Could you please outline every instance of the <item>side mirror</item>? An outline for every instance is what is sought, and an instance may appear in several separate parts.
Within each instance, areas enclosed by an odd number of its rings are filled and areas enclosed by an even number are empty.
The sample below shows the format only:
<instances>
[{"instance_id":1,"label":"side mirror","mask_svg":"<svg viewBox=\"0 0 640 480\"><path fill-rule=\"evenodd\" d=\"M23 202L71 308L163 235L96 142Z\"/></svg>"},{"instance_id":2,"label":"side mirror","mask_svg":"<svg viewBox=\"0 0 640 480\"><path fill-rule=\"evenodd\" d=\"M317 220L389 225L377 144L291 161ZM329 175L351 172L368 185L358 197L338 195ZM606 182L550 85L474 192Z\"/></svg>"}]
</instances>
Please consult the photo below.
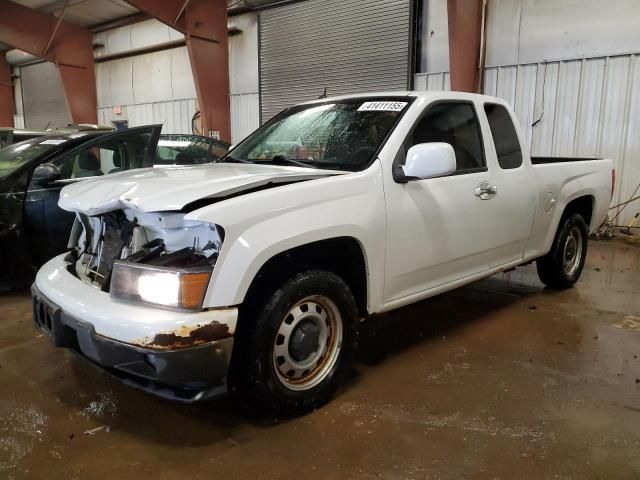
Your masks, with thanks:
<instances>
[{"instance_id":1,"label":"side mirror","mask_svg":"<svg viewBox=\"0 0 640 480\"><path fill-rule=\"evenodd\" d=\"M401 167L406 181L424 179L445 176L455 172L456 170L456 158L454 150L450 144L441 142L427 143L417 144L411 147L407 153L405 165Z\"/></svg>"},{"instance_id":2,"label":"side mirror","mask_svg":"<svg viewBox=\"0 0 640 480\"><path fill-rule=\"evenodd\" d=\"M46 186L60 179L61 175L60 169L56 165L49 163L43 163L35 168L32 178L32 182L37 185L42 186Z\"/></svg>"}]
</instances>

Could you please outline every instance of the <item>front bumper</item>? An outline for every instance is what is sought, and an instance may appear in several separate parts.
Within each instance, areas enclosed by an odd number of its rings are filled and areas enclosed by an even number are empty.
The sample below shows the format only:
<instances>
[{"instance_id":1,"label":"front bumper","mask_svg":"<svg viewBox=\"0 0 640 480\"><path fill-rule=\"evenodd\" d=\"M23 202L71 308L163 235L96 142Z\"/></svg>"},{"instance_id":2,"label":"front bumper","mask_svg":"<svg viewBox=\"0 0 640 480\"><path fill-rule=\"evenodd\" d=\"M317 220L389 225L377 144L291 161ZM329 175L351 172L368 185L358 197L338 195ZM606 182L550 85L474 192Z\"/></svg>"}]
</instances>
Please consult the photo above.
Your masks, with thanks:
<instances>
[{"instance_id":1,"label":"front bumper","mask_svg":"<svg viewBox=\"0 0 640 480\"><path fill-rule=\"evenodd\" d=\"M50 261L40 270L32 287L34 321L37 327L49 336L56 346L68 348L101 367L127 384L165 398L186 402L193 402L219 396L227 392L227 376L233 345L236 309L217 310L194 313L172 312L111 301L107 294L83 283L68 271L63 255ZM143 341L133 342L126 339L140 338L140 331L149 334L141 338L163 339L163 344ZM183 332L196 332L203 331L210 336L194 336ZM125 338L116 338L104 332L118 334ZM194 346L185 346L191 339ZM212 325L225 328L212 329Z\"/></svg>"}]
</instances>

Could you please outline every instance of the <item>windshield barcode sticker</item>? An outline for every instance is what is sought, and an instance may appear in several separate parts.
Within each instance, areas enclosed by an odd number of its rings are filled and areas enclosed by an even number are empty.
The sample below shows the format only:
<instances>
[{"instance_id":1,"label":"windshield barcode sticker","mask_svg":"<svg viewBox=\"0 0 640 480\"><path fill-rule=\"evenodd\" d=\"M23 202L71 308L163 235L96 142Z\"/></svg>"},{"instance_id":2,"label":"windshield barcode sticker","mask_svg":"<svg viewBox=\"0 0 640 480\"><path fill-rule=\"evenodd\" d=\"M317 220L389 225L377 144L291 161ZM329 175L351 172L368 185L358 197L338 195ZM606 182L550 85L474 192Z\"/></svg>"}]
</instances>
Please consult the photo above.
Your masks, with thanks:
<instances>
[{"instance_id":1,"label":"windshield barcode sticker","mask_svg":"<svg viewBox=\"0 0 640 480\"><path fill-rule=\"evenodd\" d=\"M358 109L358 111L385 111L398 112L403 110L406 106L408 102L387 102L382 101L378 102L364 102Z\"/></svg>"},{"instance_id":2,"label":"windshield barcode sticker","mask_svg":"<svg viewBox=\"0 0 640 480\"><path fill-rule=\"evenodd\" d=\"M66 142L66 139L49 139L42 142L41 143L41 144L46 145L58 145L63 143Z\"/></svg>"}]
</instances>

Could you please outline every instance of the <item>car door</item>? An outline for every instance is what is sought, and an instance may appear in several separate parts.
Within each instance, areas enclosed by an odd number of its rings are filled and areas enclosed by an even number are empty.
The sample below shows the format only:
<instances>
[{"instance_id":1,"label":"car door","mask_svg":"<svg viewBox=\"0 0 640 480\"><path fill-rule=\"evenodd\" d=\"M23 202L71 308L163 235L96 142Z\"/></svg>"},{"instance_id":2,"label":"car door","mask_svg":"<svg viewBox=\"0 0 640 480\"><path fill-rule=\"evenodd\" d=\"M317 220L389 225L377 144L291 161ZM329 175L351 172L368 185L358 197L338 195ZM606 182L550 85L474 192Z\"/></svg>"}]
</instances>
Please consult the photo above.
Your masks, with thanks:
<instances>
[{"instance_id":1,"label":"car door","mask_svg":"<svg viewBox=\"0 0 640 480\"><path fill-rule=\"evenodd\" d=\"M481 123L486 121L487 141L486 148L489 156L495 159L495 166L491 172L498 192L492 202L499 212L500 217L509 220L496 223L494 234L497 244L490 267L498 267L522 259L526 245L530 237L537 204L537 186L533 170L529 164L525 164L521 146L525 140L520 138L514 124L514 120L506 107L497 103L485 102L481 114Z\"/></svg>"},{"instance_id":2,"label":"car door","mask_svg":"<svg viewBox=\"0 0 640 480\"><path fill-rule=\"evenodd\" d=\"M99 136L49 159L47 163L55 166L60 173L56 180L46 184L38 183L32 175L25 198L24 224L33 258L39 264L66 250L69 234L75 217L73 213L58 208L59 191L66 185L79 181L125 170L153 165L155 157L156 148L161 126L156 125L129 129Z\"/></svg>"},{"instance_id":3,"label":"car door","mask_svg":"<svg viewBox=\"0 0 640 480\"><path fill-rule=\"evenodd\" d=\"M487 162L476 103L468 101L447 100L428 104L408 135L396 158L396 163L403 164L408 150L412 145L433 142L445 142L452 146L456 155L457 171L450 176L398 183L385 174L385 195L387 206L387 233L385 269L385 302L398 301L489 270L496 243L495 234L497 224L507 219L499 217L494 200L492 174Z\"/></svg>"}]
</instances>

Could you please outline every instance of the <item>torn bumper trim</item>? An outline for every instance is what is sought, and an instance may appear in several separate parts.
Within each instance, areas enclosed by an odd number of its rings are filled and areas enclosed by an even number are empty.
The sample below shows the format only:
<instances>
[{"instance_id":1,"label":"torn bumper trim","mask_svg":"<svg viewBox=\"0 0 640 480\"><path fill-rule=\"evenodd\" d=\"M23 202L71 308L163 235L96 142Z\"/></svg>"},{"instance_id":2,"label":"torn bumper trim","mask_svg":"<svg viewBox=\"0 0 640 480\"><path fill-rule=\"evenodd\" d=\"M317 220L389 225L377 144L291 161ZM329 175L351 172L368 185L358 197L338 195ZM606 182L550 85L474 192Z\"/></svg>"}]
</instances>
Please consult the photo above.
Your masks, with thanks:
<instances>
[{"instance_id":1,"label":"torn bumper trim","mask_svg":"<svg viewBox=\"0 0 640 480\"><path fill-rule=\"evenodd\" d=\"M227 376L233 345L233 336L185 348L165 350L158 350L122 343L102 336L96 333L92 325L71 315L44 295L34 283L32 287L33 305L33 316L36 327L49 336L57 347L68 348L115 376L127 384L165 398L189 403L221 396L227 392Z\"/></svg>"}]
</instances>

